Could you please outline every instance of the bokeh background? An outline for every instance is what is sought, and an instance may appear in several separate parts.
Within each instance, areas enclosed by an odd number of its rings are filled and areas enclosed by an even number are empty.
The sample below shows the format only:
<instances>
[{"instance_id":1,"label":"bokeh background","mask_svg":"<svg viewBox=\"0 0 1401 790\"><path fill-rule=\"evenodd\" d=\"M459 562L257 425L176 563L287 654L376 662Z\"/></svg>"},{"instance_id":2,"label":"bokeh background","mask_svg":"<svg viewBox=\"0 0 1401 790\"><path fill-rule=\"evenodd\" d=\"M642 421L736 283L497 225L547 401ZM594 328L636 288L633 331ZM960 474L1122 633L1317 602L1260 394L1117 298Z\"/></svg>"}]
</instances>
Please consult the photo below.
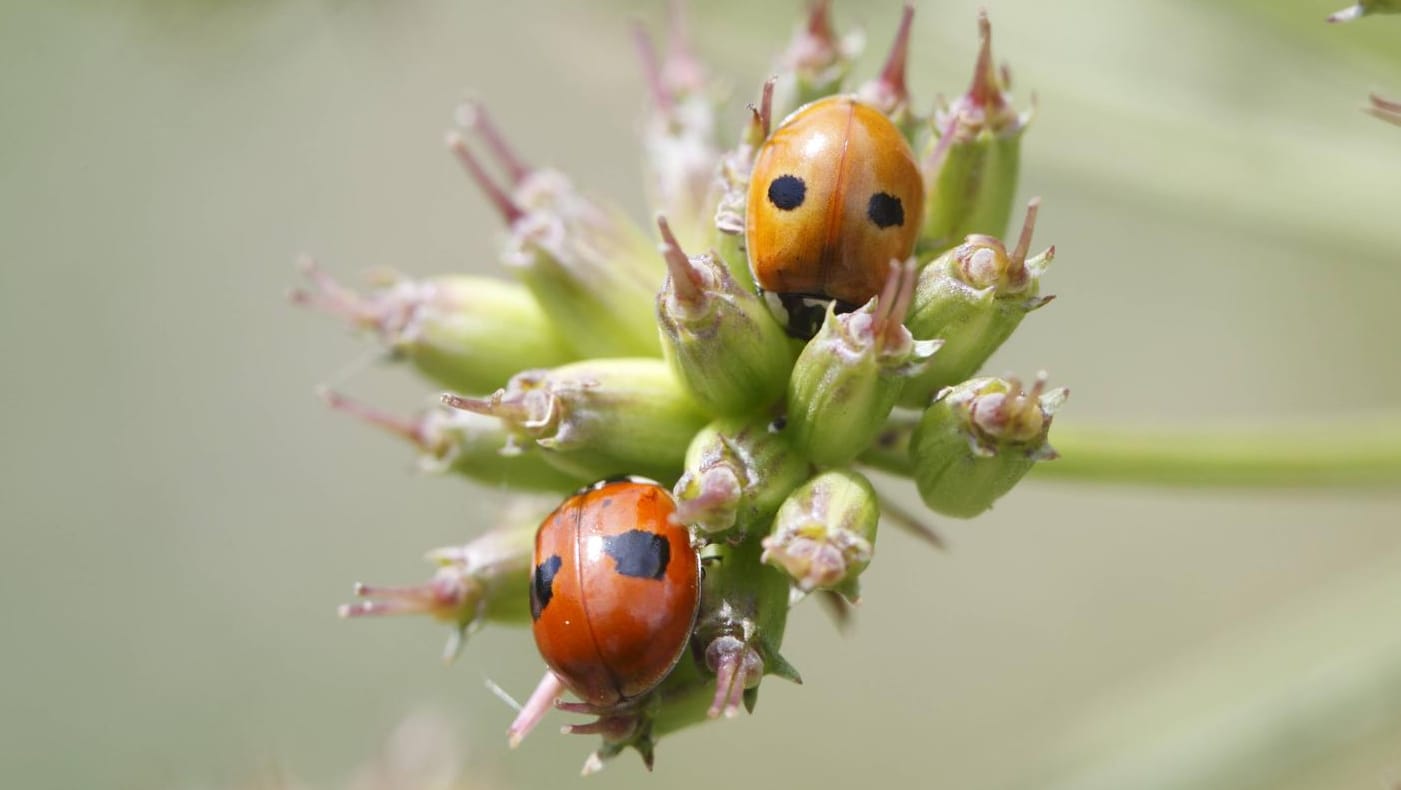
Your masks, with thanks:
<instances>
[{"instance_id":1,"label":"bokeh background","mask_svg":"<svg viewBox=\"0 0 1401 790\"><path fill-rule=\"evenodd\" d=\"M512 712L485 689L485 677L523 698L541 672L527 631L486 630L451 668L437 661L443 632L424 620L343 623L332 615L356 579L411 582L424 577L423 549L462 541L489 523L505 492L414 474L408 449L326 410L312 393L324 381L385 407L409 412L431 394L405 372L377 365L337 324L286 304L296 254L309 251L343 277L380 265L418 274L492 270L498 221L440 146L458 99L484 98L522 151L645 217L634 134L646 95L629 37L633 19L662 29L661 3L466 0L0 3L0 335L5 363L0 441L0 783L7 787L230 788L290 774L317 788L339 787L405 716L428 707L450 724L476 786L566 786L592 744L543 729L512 754L502 736ZM662 743L652 777L628 754L591 782L621 787L774 786L1384 788L1401 781L1401 491L1156 491L1032 480L977 522L940 525L953 549L940 555L895 530L883 535L854 633L843 639L815 606L795 611L786 648L807 685L767 682L756 715L692 730ZM1022 197L1045 196L1038 241L1059 246L1048 287L1060 300L1032 318L991 367L1028 373L1044 368L1073 389L1064 424L1114 419L1146 424L1293 420L1401 408L1396 301L1401 282L1401 132L1358 112L1368 89L1401 96L1401 18L1329 27L1321 19L1344 0L985 1L1022 101L1034 90L1041 110L1026 143ZM734 123L796 23L798 3L693 0L692 25L700 49L735 86ZM911 81L922 102L966 85L976 44L974 0L919 3ZM859 75L873 73L899 17L897 2L837 2L837 24L869 31Z\"/></svg>"}]
</instances>

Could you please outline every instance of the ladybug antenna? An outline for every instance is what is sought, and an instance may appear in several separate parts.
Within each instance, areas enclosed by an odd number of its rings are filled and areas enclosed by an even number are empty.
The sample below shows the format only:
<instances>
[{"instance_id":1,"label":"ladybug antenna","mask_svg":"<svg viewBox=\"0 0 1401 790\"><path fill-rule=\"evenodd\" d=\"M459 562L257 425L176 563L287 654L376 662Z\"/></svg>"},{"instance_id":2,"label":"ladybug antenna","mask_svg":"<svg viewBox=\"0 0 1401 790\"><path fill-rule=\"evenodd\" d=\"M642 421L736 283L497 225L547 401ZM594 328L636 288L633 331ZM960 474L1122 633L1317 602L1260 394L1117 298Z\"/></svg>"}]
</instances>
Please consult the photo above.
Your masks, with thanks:
<instances>
[{"instance_id":1,"label":"ladybug antenna","mask_svg":"<svg viewBox=\"0 0 1401 790\"><path fill-rule=\"evenodd\" d=\"M538 724L563 695L565 690L563 683L552 671L547 670L537 686L507 730L509 748L515 749Z\"/></svg>"},{"instance_id":2,"label":"ladybug antenna","mask_svg":"<svg viewBox=\"0 0 1401 790\"><path fill-rule=\"evenodd\" d=\"M445 138L445 144L474 182L478 186L501 215L509 226L524 216L524 212L515 202L505 189L494 181L467 145L464 137L458 131L449 131Z\"/></svg>"}]
</instances>

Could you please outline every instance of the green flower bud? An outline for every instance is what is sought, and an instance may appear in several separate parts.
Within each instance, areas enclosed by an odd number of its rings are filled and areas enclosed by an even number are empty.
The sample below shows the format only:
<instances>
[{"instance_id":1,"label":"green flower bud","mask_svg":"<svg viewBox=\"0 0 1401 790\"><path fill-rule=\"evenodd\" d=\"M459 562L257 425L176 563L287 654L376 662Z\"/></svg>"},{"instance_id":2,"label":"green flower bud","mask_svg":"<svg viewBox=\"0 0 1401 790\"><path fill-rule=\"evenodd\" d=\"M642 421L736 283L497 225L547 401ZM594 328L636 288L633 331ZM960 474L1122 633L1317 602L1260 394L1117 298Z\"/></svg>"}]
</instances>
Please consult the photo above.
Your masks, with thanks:
<instances>
[{"instance_id":1,"label":"green flower bud","mask_svg":"<svg viewBox=\"0 0 1401 790\"><path fill-rule=\"evenodd\" d=\"M656 300L664 354L676 375L706 411L719 415L741 414L771 406L782 398L793 363L792 343L758 296L738 285L713 254L686 258L663 217L657 218L664 242L661 249L671 272Z\"/></svg>"},{"instance_id":2,"label":"green flower bud","mask_svg":"<svg viewBox=\"0 0 1401 790\"><path fill-rule=\"evenodd\" d=\"M409 361L421 374L444 386L467 392L487 392L501 386L511 375L524 368L562 364L573 359L550 321L524 286L484 276L450 275L415 281L390 272L377 278L376 291L364 297L345 287L307 258L300 263L303 273L311 280L314 290L292 290L292 300L344 318L354 328L371 330L395 357Z\"/></svg>"},{"instance_id":3,"label":"green flower bud","mask_svg":"<svg viewBox=\"0 0 1401 790\"><path fill-rule=\"evenodd\" d=\"M651 358L586 360L549 370L526 371L513 377L506 387L483 399L444 395L444 402L453 407L501 418L513 434L513 447L524 441L544 449L544 460L569 474L595 480L633 473L659 480L673 480L680 476L689 439L706 423L706 417L673 376L665 360Z\"/></svg>"},{"instance_id":4,"label":"green flower bud","mask_svg":"<svg viewBox=\"0 0 1401 790\"><path fill-rule=\"evenodd\" d=\"M381 411L329 390L322 390L321 394L327 405L406 440L420 450L419 469L432 473L453 472L494 486L524 490L571 492L594 479L570 474L548 463L540 450L532 451L514 446L508 426L498 418L440 406L426 411L415 419L407 419Z\"/></svg>"},{"instance_id":5,"label":"green flower bud","mask_svg":"<svg viewBox=\"0 0 1401 790\"><path fill-rule=\"evenodd\" d=\"M779 653L786 625L790 599L788 577L762 562L757 541L747 540L736 544L716 543L707 546L702 555L707 568L700 611L693 637L696 644L703 646L707 669L716 674L718 682L707 715L712 718L719 715L734 716L741 699L750 712L756 702L759 680L765 674L772 674L801 684L799 673Z\"/></svg>"},{"instance_id":6,"label":"green flower bud","mask_svg":"<svg viewBox=\"0 0 1401 790\"><path fill-rule=\"evenodd\" d=\"M360 600L339 607L338 612L342 618L407 614L425 614L452 627L452 631L443 655L445 661L451 661L459 653L467 634L487 622L521 624L529 622L528 590L534 537L539 521L547 511L528 505L521 504L504 514L499 526L464 545L442 548L429 552L426 558L438 568L425 584L406 587L371 586L357 583L353 591Z\"/></svg>"},{"instance_id":7,"label":"green flower bud","mask_svg":"<svg viewBox=\"0 0 1401 790\"><path fill-rule=\"evenodd\" d=\"M580 356L658 355L660 351L654 328L651 303L662 276L662 267L645 235L621 211L580 194L561 172L529 169L513 154L479 105L465 105L460 112L461 124L478 133L511 179L509 190L497 185L457 131L447 135L447 146L482 190L493 201L510 228L502 258L535 297L568 346Z\"/></svg>"},{"instance_id":8,"label":"green flower bud","mask_svg":"<svg viewBox=\"0 0 1401 790\"><path fill-rule=\"evenodd\" d=\"M864 476L852 470L832 470L816 476L791 494L778 511L771 533L763 539L762 561L782 569L793 579L796 587L805 593L820 589L840 592L849 602L859 599L858 578L871 561L881 508L876 492Z\"/></svg>"},{"instance_id":9,"label":"green flower bud","mask_svg":"<svg viewBox=\"0 0 1401 790\"><path fill-rule=\"evenodd\" d=\"M935 392L971 378L1014 331L1026 314L1047 304L1053 297L1039 296L1040 279L1054 256L1054 246L1032 259L1027 259L1040 199L1031 200L1018 245L1009 255L1002 242L989 236L970 235L965 242L935 259L920 271L912 308L906 323L913 336L923 339L938 338L945 343L924 371L906 383L900 402L905 406L923 409Z\"/></svg>"},{"instance_id":10,"label":"green flower bud","mask_svg":"<svg viewBox=\"0 0 1401 790\"><path fill-rule=\"evenodd\" d=\"M649 204L670 217L678 237L688 247L702 247L709 243L716 198L715 172L720 159L716 121L719 92L702 64L691 51L680 4L670 4L671 31L665 58L660 61L648 35L641 27L636 28L636 40L653 100L641 131Z\"/></svg>"},{"instance_id":11,"label":"green flower bud","mask_svg":"<svg viewBox=\"0 0 1401 790\"><path fill-rule=\"evenodd\" d=\"M1381 13L1388 14L1401 13L1401 0L1359 0L1356 4L1330 15L1326 20L1331 23L1337 23L1351 21L1375 13Z\"/></svg>"},{"instance_id":12,"label":"green flower bud","mask_svg":"<svg viewBox=\"0 0 1401 790\"><path fill-rule=\"evenodd\" d=\"M792 449L785 432L765 416L740 418L723 418L710 424L695 436L687 453L685 472L675 487L678 520L703 533L713 534L739 527L740 538L754 529L764 529L787 495L807 478L812 469L806 459Z\"/></svg>"},{"instance_id":13,"label":"green flower bud","mask_svg":"<svg viewBox=\"0 0 1401 790\"><path fill-rule=\"evenodd\" d=\"M830 0L817 0L811 6L807 19L798 27L786 51L781 55L776 90L776 105L782 117L801 106L817 99L839 92L855 57L859 55L864 43L864 37L858 32L839 38L832 23L830 9Z\"/></svg>"},{"instance_id":14,"label":"green flower bud","mask_svg":"<svg viewBox=\"0 0 1401 790\"><path fill-rule=\"evenodd\" d=\"M1040 375L1030 391L1024 393L1017 379L979 378L945 389L925 411L911 439L910 450L916 484L924 503L932 510L948 516L970 518L980 514L1014 486L1037 461L1053 459L1057 454L1046 441L1053 416L1069 394L1064 387L1045 393L1045 376Z\"/></svg>"},{"instance_id":15,"label":"green flower bud","mask_svg":"<svg viewBox=\"0 0 1401 790\"><path fill-rule=\"evenodd\" d=\"M875 437L898 399L904 380L920 372L941 341L916 341L900 322L911 302L915 275L912 261L902 265L892 265L891 275L881 294L854 312L837 316L830 306L821 329L800 354L789 384L787 420L794 444L820 466L839 466L853 460Z\"/></svg>"},{"instance_id":16,"label":"green flower bud","mask_svg":"<svg viewBox=\"0 0 1401 790\"><path fill-rule=\"evenodd\" d=\"M1000 237L1006 233L1018 180L1021 138L1033 113L1018 114L1011 106L1004 79L992 60L990 24L984 11L979 14L981 46L970 91L934 115L935 136L922 163L926 190L925 217L921 229L920 250L945 251L969 234L982 234Z\"/></svg>"},{"instance_id":17,"label":"green flower bud","mask_svg":"<svg viewBox=\"0 0 1401 790\"><path fill-rule=\"evenodd\" d=\"M906 77L909 43L914 13L914 5L906 4L903 10L900 25L883 69L877 77L865 83L857 92L857 97L884 112L912 144L916 143L917 135L926 121L912 112Z\"/></svg>"}]
</instances>

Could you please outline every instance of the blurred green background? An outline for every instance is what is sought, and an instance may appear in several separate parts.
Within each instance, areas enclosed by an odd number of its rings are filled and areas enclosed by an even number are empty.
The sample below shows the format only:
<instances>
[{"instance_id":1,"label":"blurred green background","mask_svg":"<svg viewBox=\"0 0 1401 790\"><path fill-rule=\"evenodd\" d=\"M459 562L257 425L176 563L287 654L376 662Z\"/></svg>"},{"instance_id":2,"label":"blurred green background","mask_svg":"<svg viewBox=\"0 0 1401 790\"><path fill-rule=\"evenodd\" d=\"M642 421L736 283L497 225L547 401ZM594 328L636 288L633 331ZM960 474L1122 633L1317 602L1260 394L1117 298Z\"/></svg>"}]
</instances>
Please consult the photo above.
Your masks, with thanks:
<instances>
[{"instance_id":1,"label":"blurred green background","mask_svg":"<svg viewBox=\"0 0 1401 790\"><path fill-rule=\"evenodd\" d=\"M454 104L467 93L485 99L521 150L644 216L635 137L645 92L628 35L632 19L662 28L663 6L647 2L152 2L0 2L0 334L7 362L1 418L0 783L7 787L218 788L281 772L337 787L405 715L429 705L454 724L476 783L499 788L567 785L593 742L542 730L511 754L502 736L512 713L483 687L486 676L523 698L541 670L526 631L481 632L454 667L437 663L443 631L419 619L346 624L332 615L355 581L411 582L425 577L422 550L464 540L485 525L505 493L413 474L408 449L326 410L311 393L326 380L378 405L408 412L429 392L404 372L364 364L367 348L330 321L286 305L296 254L310 251L341 276L386 264L414 274L491 269L499 222L440 146ZM894 530L883 536L854 634L842 639L814 606L798 609L785 647L807 684L767 683L755 716L692 730L662 743L653 777L629 754L591 782L623 787L795 786L1379 788L1401 781L1401 494L1373 492L1137 490L1031 481L977 522L940 525L953 550L940 555ZM1357 111L1369 89L1401 97L1401 18L1329 27L1321 19L1343 2L990 0L996 49L1041 108L1025 146L1023 196L1044 195L1039 241L1060 251L1046 285L1059 301L1031 319L991 368L1050 374L1074 391L1064 421L1289 421L1401 406L1395 300L1401 284L1401 132ZM735 122L797 20L798 3L692 2L699 49L733 81ZM972 69L977 1L920 3L910 80L922 102L962 89ZM897 2L837 2L837 24L869 32L860 76L873 73L899 17Z\"/></svg>"}]
</instances>

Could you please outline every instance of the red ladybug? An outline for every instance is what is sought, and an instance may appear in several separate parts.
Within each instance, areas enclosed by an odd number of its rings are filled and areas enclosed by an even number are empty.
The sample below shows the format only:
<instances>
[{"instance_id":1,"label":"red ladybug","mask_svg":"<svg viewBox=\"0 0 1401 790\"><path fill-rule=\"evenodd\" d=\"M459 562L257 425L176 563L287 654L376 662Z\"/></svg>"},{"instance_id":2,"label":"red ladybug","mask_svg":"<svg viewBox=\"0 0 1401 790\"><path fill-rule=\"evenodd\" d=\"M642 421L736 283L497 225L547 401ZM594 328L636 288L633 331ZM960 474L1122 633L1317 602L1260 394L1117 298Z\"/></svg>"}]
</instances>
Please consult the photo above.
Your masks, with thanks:
<instances>
[{"instance_id":1,"label":"red ladybug","mask_svg":"<svg viewBox=\"0 0 1401 790\"><path fill-rule=\"evenodd\" d=\"M669 491L650 481L627 479L599 483L570 497L542 523L536 537L530 598L534 637L542 657L559 681L579 698L598 709L616 708L649 692L665 678L687 647L700 600L700 564L686 528L672 520L676 505Z\"/></svg>"},{"instance_id":2,"label":"red ladybug","mask_svg":"<svg viewBox=\"0 0 1401 790\"><path fill-rule=\"evenodd\" d=\"M750 267L756 282L792 335L809 338L820 325L828 302L836 301L839 312L852 310L879 293L888 276L890 261L906 259L913 251L923 213L924 194L921 174L909 145L891 121L877 109L846 95L817 100L795 111L767 139L756 154L747 197L746 244Z\"/></svg>"}]
</instances>

